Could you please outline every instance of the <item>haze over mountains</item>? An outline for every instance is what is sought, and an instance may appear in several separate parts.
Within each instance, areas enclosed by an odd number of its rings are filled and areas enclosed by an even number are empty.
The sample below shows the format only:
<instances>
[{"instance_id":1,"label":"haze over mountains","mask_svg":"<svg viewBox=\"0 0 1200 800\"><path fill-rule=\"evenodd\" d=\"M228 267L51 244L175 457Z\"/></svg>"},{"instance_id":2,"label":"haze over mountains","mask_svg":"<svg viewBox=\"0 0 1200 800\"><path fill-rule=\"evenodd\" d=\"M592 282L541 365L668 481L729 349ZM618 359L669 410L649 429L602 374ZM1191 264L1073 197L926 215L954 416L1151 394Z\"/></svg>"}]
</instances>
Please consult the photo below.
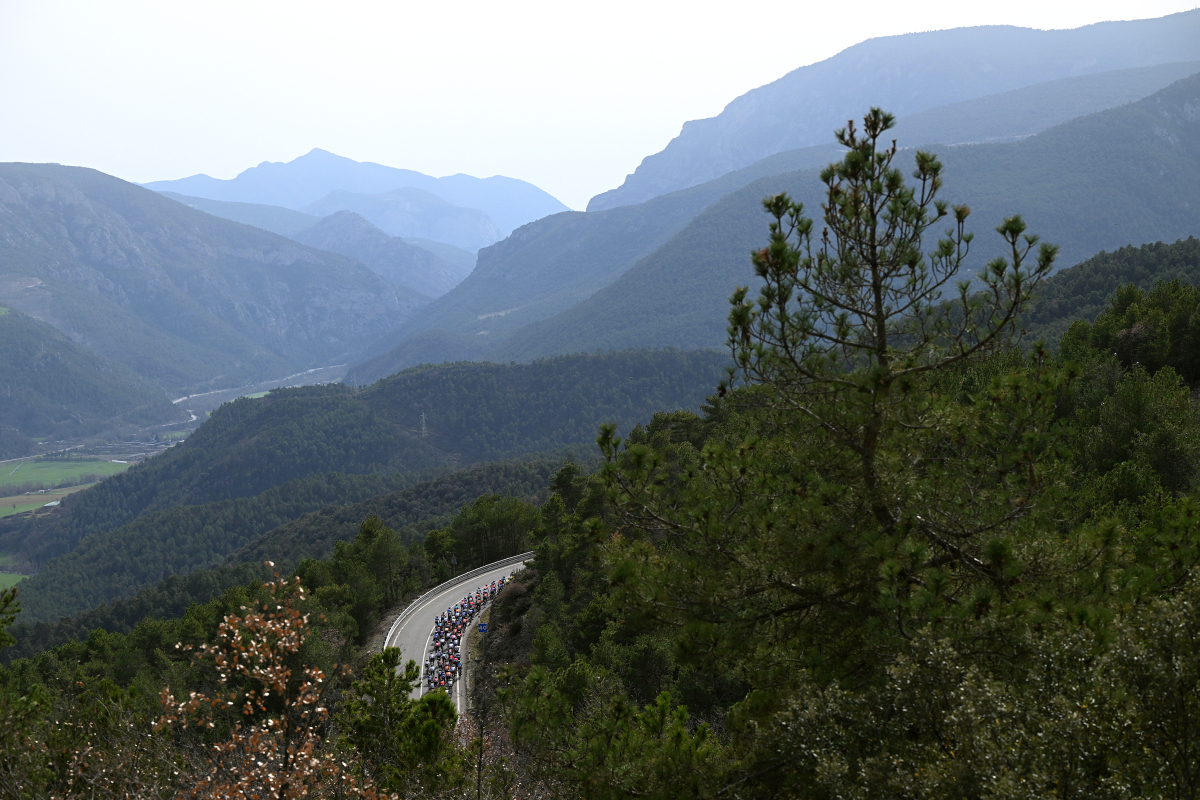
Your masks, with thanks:
<instances>
[{"instance_id":1,"label":"haze over mountains","mask_svg":"<svg viewBox=\"0 0 1200 800\"><path fill-rule=\"evenodd\" d=\"M757 201L784 187L816 206L816 170L838 157L831 130L874 103L901 114L895 134L903 147L936 143L947 168L948 190L974 206L981 258L989 253L987 231L1002 214L1021 210L1036 230L1063 246L1063 266L1107 248L1194 232L1194 173L1186 80L1176 94L1153 94L1200 70L1200 12L1050 32L1004 27L963 29L870 40L738 98L716 119L695 124L619 188L595 199L586 213L572 211L533 185L511 178L436 177L342 157L318 149L287 163L264 162L227 181L202 175L147 184L163 198L95 172L47 165L10 165L14 177L0 188L8 254L0 268L0 302L58 327L68 338L156 386L178 393L229 386L341 361L352 363L349 380L366 383L417 363L467 359L525 360L553 354L632 346L721 346L727 295L733 284L749 280L747 250L766 236Z\"/></svg>"},{"instance_id":2,"label":"haze over mountains","mask_svg":"<svg viewBox=\"0 0 1200 800\"><path fill-rule=\"evenodd\" d=\"M408 187L403 187L385 193L370 195L337 190L331 192L319 200L304 207L305 212L318 217L322 217L344 210L356 212L392 236L428 239L452 245L472 252L499 241L504 235L486 213L477 209L456 206L425 190Z\"/></svg>"},{"instance_id":3,"label":"haze over mountains","mask_svg":"<svg viewBox=\"0 0 1200 800\"><path fill-rule=\"evenodd\" d=\"M1137 103L1079 118L1019 142L947 148L938 151L946 170L944 196L972 207L972 264L977 270L990 258L1004 255L1002 242L991 228L1018 209L1034 233L1061 246L1059 267L1069 267L1100 251L1117 249L1128 242L1174 242L1200 230L1200 74L1183 79ZM559 315L519 330L488 355L498 361L523 360L588 348L602 349L645 346L720 347L726 342L729 287L757 282L747 254L766 240L766 217L757 201L785 190L817 215L824 187L814 169L760 179L708 208L674 238L583 303ZM911 171L911 154L901 154L907 174Z\"/></svg>"},{"instance_id":4,"label":"haze over mountains","mask_svg":"<svg viewBox=\"0 0 1200 800\"><path fill-rule=\"evenodd\" d=\"M294 234L290 238L315 248L340 254L359 261L381 276L398 285L410 287L431 298L439 297L457 285L471 271L461 263L448 263L429 250L409 243L398 237L390 236L353 211L342 210L319 219L313 225Z\"/></svg>"},{"instance_id":5,"label":"haze over mountains","mask_svg":"<svg viewBox=\"0 0 1200 800\"><path fill-rule=\"evenodd\" d=\"M331 218L343 212L363 221L358 227L358 234L377 240L381 237L397 240L403 244L393 246L385 253L377 252L377 244L368 246L372 253L364 263L377 273L404 286L410 286L430 297L440 296L474 269L476 252L426 238L390 236L359 215L347 211L332 213ZM308 239L329 235L327 218L278 206L215 200L194 197L163 191L163 195L191 207L215 216L260 228L314 246L321 247ZM322 239L328 246L320 248L355 258L363 254L362 243L352 244L343 236L336 246L331 239ZM424 256L404 247L403 242L420 248ZM419 273L413 273L413 262L423 263ZM452 283L445 282L452 275ZM314 234L319 229L325 233Z\"/></svg>"},{"instance_id":6,"label":"haze over mountains","mask_svg":"<svg viewBox=\"0 0 1200 800\"><path fill-rule=\"evenodd\" d=\"M804 198L815 215L819 206L817 170L839 157L836 145L824 144L781 152L720 178L641 203L581 214L569 211L523 227L503 242L480 251L477 270L451 292L419 311L383 338L394 346L349 371L348 380L369 382L411 364L448 358L491 358L503 362L581 350L650 345L722 346L727 298L733 285L752 281L748 251L765 240L766 230L758 200L783 188ZM971 224L981 233L976 245L980 265L991 252L990 230L1004 214L1020 210L1037 230L1064 247L1059 264L1067 266L1102 249L1136 241L1183 237L1195 231L1194 160L1186 146L1177 151L1158 130L1191 142L1196 135L1187 118L1192 84L1184 80L1173 94L1162 88L1200 70L1199 60L1061 79L899 118L896 135L903 147L948 141L995 142L984 147L935 147L947 166L947 192L977 208ZM1166 93L1139 106L1114 108L1162 89ZM1117 174L1127 175L1119 193L1111 186Z\"/></svg>"},{"instance_id":7,"label":"haze over mountains","mask_svg":"<svg viewBox=\"0 0 1200 800\"><path fill-rule=\"evenodd\" d=\"M374 201L383 207L377 215L364 211L371 203L362 196L386 195L404 189L420 191L397 195L410 205L408 213L423 209L426 218L475 210L492 223L494 230L481 222L479 214L473 215L471 241L490 239L485 245L498 240L521 225L568 208L546 192L522 180L498 176L481 179L461 174L436 178L418 172L349 159L316 148L305 155L286 163L264 162L226 181L204 175L146 183L147 188L206 199L274 206L324 215L340 210L355 210L394 236L428 238L461 246L458 242L409 229L396 221L396 198ZM430 228L429 218L420 223Z\"/></svg>"},{"instance_id":8,"label":"haze over mountains","mask_svg":"<svg viewBox=\"0 0 1200 800\"><path fill-rule=\"evenodd\" d=\"M910 115L934 107L1067 77L1150 65L1196 60L1200 46L1200 12L1190 11L1156 19L1100 23L1076 29L1044 31L1010 26L988 26L916 33L867 40L825 60L799 69L735 99L715 118L689 121L663 151L646 157L620 187L592 198L587 210L600 210L639 202L704 182L778 152L828 142L830 131L859 116L871 105L881 105L899 116Z\"/></svg>"},{"instance_id":9,"label":"haze over mountains","mask_svg":"<svg viewBox=\"0 0 1200 800\"><path fill-rule=\"evenodd\" d=\"M216 218L137 186L89 169L52 165L0 164L0 303L50 323L76 341L176 396L203 388L281 376L344 359L427 301L424 297L386 281L356 261L305 246L266 231Z\"/></svg>"}]
</instances>

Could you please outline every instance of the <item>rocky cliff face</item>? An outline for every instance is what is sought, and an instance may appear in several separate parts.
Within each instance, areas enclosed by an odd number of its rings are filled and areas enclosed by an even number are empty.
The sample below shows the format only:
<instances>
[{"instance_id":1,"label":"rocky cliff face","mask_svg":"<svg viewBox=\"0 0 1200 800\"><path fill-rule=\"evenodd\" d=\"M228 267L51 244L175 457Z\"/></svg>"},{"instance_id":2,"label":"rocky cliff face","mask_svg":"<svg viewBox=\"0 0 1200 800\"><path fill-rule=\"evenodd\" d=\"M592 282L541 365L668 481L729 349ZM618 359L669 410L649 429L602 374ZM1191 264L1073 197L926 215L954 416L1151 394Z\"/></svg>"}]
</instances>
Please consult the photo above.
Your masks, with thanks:
<instances>
[{"instance_id":1,"label":"rocky cliff face","mask_svg":"<svg viewBox=\"0 0 1200 800\"><path fill-rule=\"evenodd\" d=\"M214 217L94 170L54 165L4 164L0 166L0 302L51 323L75 339L165 388L181 391L231 385L345 359L362 346L390 330L426 299L389 282L352 260L308 247L268 232Z\"/></svg>"}]
</instances>

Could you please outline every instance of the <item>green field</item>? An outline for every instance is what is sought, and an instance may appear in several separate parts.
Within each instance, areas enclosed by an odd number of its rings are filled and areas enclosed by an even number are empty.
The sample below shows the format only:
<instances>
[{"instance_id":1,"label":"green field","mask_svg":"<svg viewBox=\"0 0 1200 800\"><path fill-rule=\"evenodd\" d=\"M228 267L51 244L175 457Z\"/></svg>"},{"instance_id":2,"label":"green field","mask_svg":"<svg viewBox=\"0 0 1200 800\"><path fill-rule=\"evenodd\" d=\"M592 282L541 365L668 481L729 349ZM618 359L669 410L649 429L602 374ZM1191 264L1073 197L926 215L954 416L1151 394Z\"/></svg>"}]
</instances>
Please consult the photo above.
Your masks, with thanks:
<instances>
[{"instance_id":1,"label":"green field","mask_svg":"<svg viewBox=\"0 0 1200 800\"><path fill-rule=\"evenodd\" d=\"M21 513L42 508L45 504L56 500L60 500L68 494L88 488L94 484L89 483L61 489L49 490L44 494L0 496L0 517ZM0 567L5 566L8 562L9 557L0 555Z\"/></svg>"},{"instance_id":2,"label":"green field","mask_svg":"<svg viewBox=\"0 0 1200 800\"><path fill-rule=\"evenodd\" d=\"M80 459L67 461L53 460L32 460L0 465L0 495L7 488L20 486L26 483L42 484L46 487L52 487L75 481L86 475L105 477L121 472L128 468L130 464L117 464L101 459Z\"/></svg>"},{"instance_id":3,"label":"green field","mask_svg":"<svg viewBox=\"0 0 1200 800\"><path fill-rule=\"evenodd\" d=\"M243 396L249 399L254 399L262 397L267 395L269 391L264 391Z\"/></svg>"},{"instance_id":4,"label":"green field","mask_svg":"<svg viewBox=\"0 0 1200 800\"><path fill-rule=\"evenodd\" d=\"M29 498L4 498L2 503L0 503L0 517L21 513L39 508L49 501L27 501ZM36 495L39 499L43 495Z\"/></svg>"},{"instance_id":5,"label":"green field","mask_svg":"<svg viewBox=\"0 0 1200 800\"><path fill-rule=\"evenodd\" d=\"M12 573L0 573L0 590L6 589L20 582L26 576Z\"/></svg>"}]
</instances>

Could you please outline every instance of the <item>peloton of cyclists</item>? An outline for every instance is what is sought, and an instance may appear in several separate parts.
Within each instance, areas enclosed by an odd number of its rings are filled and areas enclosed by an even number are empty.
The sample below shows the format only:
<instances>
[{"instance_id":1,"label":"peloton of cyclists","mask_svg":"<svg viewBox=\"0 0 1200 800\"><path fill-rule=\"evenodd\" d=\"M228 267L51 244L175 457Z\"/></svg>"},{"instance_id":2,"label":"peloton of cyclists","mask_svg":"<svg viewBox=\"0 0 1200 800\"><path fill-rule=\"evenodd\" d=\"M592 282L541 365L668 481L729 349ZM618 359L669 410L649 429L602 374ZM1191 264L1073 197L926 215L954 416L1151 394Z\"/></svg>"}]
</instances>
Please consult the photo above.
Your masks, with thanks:
<instances>
[{"instance_id":1,"label":"peloton of cyclists","mask_svg":"<svg viewBox=\"0 0 1200 800\"><path fill-rule=\"evenodd\" d=\"M451 692L461 669L460 661L462 641L468 626L482 607L495 597L506 584L504 577L478 588L435 618L430 638L430 647L424 665L425 691L440 689Z\"/></svg>"}]
</instances>

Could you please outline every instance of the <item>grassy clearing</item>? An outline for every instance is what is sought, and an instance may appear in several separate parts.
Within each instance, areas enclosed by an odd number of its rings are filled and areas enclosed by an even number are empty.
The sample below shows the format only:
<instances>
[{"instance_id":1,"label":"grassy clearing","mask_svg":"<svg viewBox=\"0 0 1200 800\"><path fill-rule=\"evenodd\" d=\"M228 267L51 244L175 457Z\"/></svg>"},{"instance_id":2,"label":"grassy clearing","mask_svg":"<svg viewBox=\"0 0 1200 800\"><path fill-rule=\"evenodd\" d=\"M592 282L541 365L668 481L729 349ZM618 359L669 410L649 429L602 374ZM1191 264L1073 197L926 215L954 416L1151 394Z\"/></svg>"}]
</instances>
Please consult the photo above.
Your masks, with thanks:
<instances>
[{"instance_id":1,"label":"grassy clearing","mask_svg":"<svg viewBox=\"0 0 1200 800\"><path fill-rule=\"evenodd\" d=\"M59 460L29 461L0 465L0 493L27 484L36 484L45 487L53 487L77 481L88 475L95 475L98 479L122 472L128 468L130 464L118 464L102 459L80 459L65 461Z\"/></svg>"},{"instance_id":2,"label":"grassy clearing","mask_svg":"<svg viewBox=\"0 0 1200 800\"><path fill-rule=\"evenodd\" d=\"M56 500L60 500L68 494L88 488L94 484L90 483L77 486L54 490L49 490L43 494L0 496L0 517L21 513L42 508L45 504ZM0 567L4 566L8 560L9 556L0 556Z\"/></svg>"},{"instance_id":3,"label":"grassy clearing","mask_svg":"<svg viewBox=\"0 0 1200 800\"><path fill-rule=\"evenodd\" d=\"M185 438L189 435L190 431L173 431L160 434L160 437L169 441L186 439Z\"/></svg>"},{"instance_id":4,"label":"grassy clearing","mask_svg":"<svg viewBox=\"0 0 1200 800\"><path fill-rule=\"evenodd\" d=\"M244 397L250 399L254 399L266 396L268 393L268 391L264 391L260 392L247 395L244 395Z\"/></svg>"},{"instance_id":5,"label":"grassy clearing","mask_svg":"<svg viewBox=\"0 0 1200 800\"><path fill-rule=\"evenodd\" d=\"M28 497L18 498L2 498L3 502L0 505L0 518L33 510L43 506L46 501L40 502L29 502ZM43 495L38 495L39 499Z\"/></svg>"},{"instance_id":6,"label":"grassy clearing","mask_svg":"<svg viewBox=\"0 0 1200 800\"><path fill-rule=\"evenodd\" d=\"M0 573L0 590L5 590L15 585L25 578L27 576L13 573Z\"/></svg>"}]
</instances>

